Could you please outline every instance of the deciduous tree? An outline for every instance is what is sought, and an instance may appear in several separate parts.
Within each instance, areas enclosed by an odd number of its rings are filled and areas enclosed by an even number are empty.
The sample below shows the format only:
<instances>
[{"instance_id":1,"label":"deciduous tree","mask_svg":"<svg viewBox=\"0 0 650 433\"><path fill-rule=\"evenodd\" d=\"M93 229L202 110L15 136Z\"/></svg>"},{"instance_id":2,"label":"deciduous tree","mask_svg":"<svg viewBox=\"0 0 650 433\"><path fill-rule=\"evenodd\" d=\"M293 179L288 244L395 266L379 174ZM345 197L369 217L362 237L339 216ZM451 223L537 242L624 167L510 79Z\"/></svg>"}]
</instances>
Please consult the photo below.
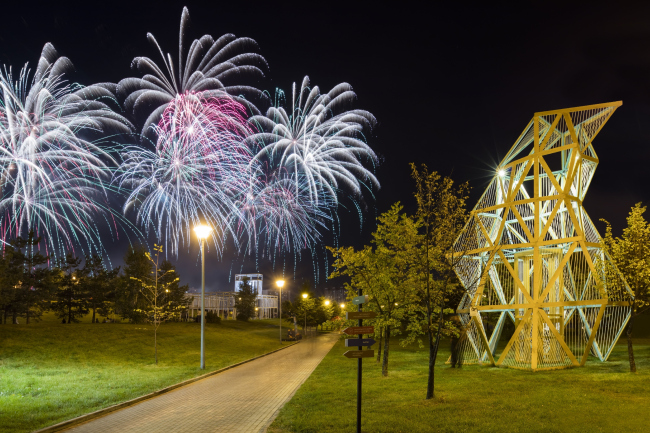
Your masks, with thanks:
<instances>
[{"instance_id":1,"label":"deciduous tree","mask_svg":"<svg viewBox=\"0 0 650 433\"><path fill-rule=\"evenodd\" d=\"M632 313L627 325L626 334L627 338L629 363L631 372L636 372L636 366L634 355L632 339L635 319L638 315L650 309L650 226L643 215L647 208L640 203L636 203L632 208L627 219L627 227L623 229L622 237L613 237L611 225L605 220L601 220L606 223L606 233L602 240L602 244L618 269L622 273L632 292ZM627 290L622 286L616 286L617 290ZM619 294L613 293L611 295L615 297Z\"/></svg>"}]
</instances>

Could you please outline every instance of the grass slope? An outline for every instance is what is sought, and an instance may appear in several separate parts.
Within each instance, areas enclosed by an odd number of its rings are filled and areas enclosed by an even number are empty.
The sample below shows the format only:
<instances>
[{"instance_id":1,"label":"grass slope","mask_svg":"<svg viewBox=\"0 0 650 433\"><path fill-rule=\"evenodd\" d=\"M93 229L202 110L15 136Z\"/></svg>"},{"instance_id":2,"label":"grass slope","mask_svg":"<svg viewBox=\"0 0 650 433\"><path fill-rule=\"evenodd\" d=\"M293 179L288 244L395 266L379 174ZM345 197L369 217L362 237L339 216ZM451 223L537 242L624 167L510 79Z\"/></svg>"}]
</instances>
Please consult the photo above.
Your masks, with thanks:
<instances>
[{"instance_id":1,"label":"grass slope","mask_svg":"<svg viewBox=\"0 0 650 433\"><path fill-rule=\"evenodd\" d=\"M61 324L50 315L43 322L27 325L0 325L0 432L16 432L29 431L49 425L133 398L179 382L280 348L277 320L252 321L247 323L234 321L206 325L206 370L199 370L200 346L200 323L166 323L159 328L158 337L159 364L154 364L153 331L150 325L80 323L71 325Z\"/></svg>"},{"instance_id":2,"label":"grass slope","mask_svg":"<svg viewBox=\"0 0 650 433\"><path fill-rule=\"evenodd\" d=\"M650 338L635 339L638 374L629 374L626 341L620 340L606 364L591 358L586 367L536 373L511 369L474 366L452 369L444 363L449 355L448 345L440 352L435 369L436 399L425 401L428 350L415 347L400 348L395 340L391 347L389 377L382 379L380 366L372 359L364 360L362 425L363 432L500 432L589 432L648 431L650 400ZM306 432L356 432L356 361L342 357L346 349L341 340L333 349L287 405L281 410L268 433Z\"/></svg>"}]
</instances>

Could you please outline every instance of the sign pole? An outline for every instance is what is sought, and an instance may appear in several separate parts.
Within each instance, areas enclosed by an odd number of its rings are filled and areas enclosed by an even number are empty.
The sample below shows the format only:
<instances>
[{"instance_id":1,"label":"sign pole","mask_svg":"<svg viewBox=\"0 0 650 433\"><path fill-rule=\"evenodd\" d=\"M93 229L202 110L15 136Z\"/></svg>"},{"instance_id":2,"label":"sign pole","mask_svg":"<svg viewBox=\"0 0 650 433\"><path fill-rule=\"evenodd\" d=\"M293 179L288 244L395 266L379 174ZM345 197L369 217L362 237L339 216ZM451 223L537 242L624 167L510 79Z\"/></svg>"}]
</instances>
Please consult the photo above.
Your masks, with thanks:
<instances>
[{"instance_id":1,"label":"sign pole","mask_svg":"<svg viewBox=\"0 0 650 433\"><path fill-rule=\"evenodd\" d=\"M362 386L362 359L361 356L358 360L358 369L357 392L357 433L361 433L361 398ZM362 303L358 303L358 312L362 312ZM361 327L363 320L359 318L358 322L358 326ZM362 296L362 290L363 289L359 288L358 293L359 296ZM363 338L363 334L359 334L358 336L360 340ZM358 346L358 350L362 350L364 346Z\"/></svg>"}]
</instances>

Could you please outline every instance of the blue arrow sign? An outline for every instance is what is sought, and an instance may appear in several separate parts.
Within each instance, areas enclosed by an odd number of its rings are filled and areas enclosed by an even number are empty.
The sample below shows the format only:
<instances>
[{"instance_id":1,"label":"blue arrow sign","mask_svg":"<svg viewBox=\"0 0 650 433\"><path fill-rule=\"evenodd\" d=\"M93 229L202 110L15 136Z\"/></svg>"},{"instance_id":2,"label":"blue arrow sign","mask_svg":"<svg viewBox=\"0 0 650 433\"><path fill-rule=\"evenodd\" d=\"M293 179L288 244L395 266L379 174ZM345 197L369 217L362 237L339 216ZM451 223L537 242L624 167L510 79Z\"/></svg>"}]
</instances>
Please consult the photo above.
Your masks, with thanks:
<instances>
[{"instance_id":1,"label":"blue arrow sign","mask_svg":"<svg viewBox=\"0 0 650 433\"><path fill-rule=\"evenodd\" d=\"M377 342L373 339L346 339L345 342L345 347L354 347L365 346L370 347Z\"/></svg>"},{"instance_id":2,"label":"blue arrow sign","mask_svg":"<svg viewBox=\"0 0 650 433\"><path fill-rule=\"evenodd\" d=\"M358 296L352 299L352 303L356 305L357 305L369 302L368 301L368 295L364 295L362 296Z\"/></svg>"}]
</instances>

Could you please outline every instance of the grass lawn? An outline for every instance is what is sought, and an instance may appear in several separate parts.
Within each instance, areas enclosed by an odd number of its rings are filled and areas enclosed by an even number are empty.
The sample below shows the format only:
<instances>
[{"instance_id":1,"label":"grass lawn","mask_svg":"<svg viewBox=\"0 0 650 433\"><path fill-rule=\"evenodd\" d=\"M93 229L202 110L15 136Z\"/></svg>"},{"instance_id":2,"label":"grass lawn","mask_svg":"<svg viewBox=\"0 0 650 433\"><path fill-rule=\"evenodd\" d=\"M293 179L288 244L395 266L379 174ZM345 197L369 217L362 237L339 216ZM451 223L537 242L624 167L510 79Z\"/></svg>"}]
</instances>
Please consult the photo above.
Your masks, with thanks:
<instances>
[{"instance_id":1,"label":"grass lawn","mask_svg":"<svg viewBox=\"0 0 650 433\"><path fill-rule=\"evenodd\" d=\"M0 325L0 432L27 432L142 395L179 382L280 348L277 320L263 320L247 322L224 321L220 324L206 324L206 370L199 370L200 346L200 323L166 323L159 328L158 337L159 364L154 364L153 331L150 325L114 324L91 324L89 320L78 324L60 324L51 314L39 323L27 325Z\"/></svg>"},{"instance_id":2,"label":"grass lawn","mask_svg":"<svg viewBox=\"0 0 650 433\"><path fill-rule=\"evenodd\" d=\"M415 347L401 348L392 342L388 378L381 377L381 369L374 359L364 359L362 426L364 432L414 433L419 432L631 432L650 431L650 333L645 332L642 338L634 339L638 374L629 374L626 341L620 340L606 364L593 358L582 368L536 373L511 369L474 366L453 369L444 364L449 355L448 344L440 352L436 366L436 399L425 401L428 350ZM356 432L356 361L341 356L346 350L341 340L331 351L311 376L282 410L268 433L307 432L319 433L332 432ZM643 317L646 331L650 323L650 316Z\"/></svg>"}]
</instances>

